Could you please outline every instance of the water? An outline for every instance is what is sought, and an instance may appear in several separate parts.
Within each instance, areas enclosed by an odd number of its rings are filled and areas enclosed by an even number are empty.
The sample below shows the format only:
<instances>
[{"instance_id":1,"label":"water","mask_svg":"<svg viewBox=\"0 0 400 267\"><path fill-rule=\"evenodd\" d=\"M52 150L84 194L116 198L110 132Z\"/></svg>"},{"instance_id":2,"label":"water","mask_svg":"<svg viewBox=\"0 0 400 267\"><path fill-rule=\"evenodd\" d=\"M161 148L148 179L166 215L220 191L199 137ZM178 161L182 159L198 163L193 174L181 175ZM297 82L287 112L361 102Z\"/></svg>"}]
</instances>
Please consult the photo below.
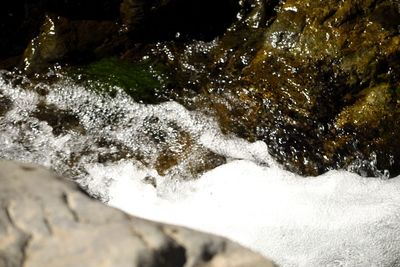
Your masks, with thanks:
<instances>
[{"instance_id":1,"label":"water","mask_svg":"<svg viewBox=\"0 0 400 267\"><path fill-rule=\"evenodd\" d=\"M50 167L60 174L75 180L90 193L111 205L137 216L190 227L228 237L271 258L283 266L400 266L400 176L389 180L366 178L344 171L333 171L317 177L303 178L282 169L269 155L266 145L261 142L250 143L232 136L224 136L212 119L195 112L191 112L174 102L168 102L158 105L147 105L135 103L121 91L114 97L96 94L67 80L51 85L12 85L0 78L0 157L36 163Z\"/></svg>"}]
</instances>

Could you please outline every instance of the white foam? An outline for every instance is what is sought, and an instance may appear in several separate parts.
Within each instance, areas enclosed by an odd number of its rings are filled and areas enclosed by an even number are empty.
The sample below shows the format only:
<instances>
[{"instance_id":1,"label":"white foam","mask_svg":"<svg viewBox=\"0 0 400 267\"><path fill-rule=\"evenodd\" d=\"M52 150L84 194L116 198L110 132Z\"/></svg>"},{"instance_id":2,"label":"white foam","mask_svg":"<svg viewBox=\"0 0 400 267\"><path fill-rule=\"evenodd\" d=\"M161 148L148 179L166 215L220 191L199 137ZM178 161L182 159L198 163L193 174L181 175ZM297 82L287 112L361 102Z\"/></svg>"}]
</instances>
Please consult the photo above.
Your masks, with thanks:
<instances>
[{"instance_id":1,"label":"white foam","mask_svg":"<svg viewBox=\"0 0 400 267\"><path fill-rule=\"evenodd\" d=\"M0 93L9 98L13 103L13 108L0 119L0 157L37 163L48 166L62 174L77 178L79 183L91 193L109 202L109 204L141 217L182 225L226 236L267 256L284 266L400 266L400 177L389 180L365 178L343 171L332 171L316 178L303 178L283 170L272 160L264 143L260 142L252 143L230 136L224 136L212 120L194 112L190 112L176 102L169 102L158 105L144 105L136 103L121 92L114 98L98 95L72 83L60 83L52 85L47 96L41 96L34 92L11 86L0 79ZM98 163L98 155L102 153L113 153L120 148L114 145L100 146L97 141L104 139L113 143L121 144L133 151L139 150L151 160L162 152L163 145L176 146L176 130L171 123L190 134L195 146L209 149L228 158L228 163L205 173L196 180L184 181L179 171L162 177L153 169L131 159L125 159L115 162ZM39 101L67 110L77 116L86 133L68 131L58 136L53 134L52 129L47 123L32 116L33 109ZM161 147L147 136L155 129L163 131L165 140ZM197 150L193 149L186 161L197 160ZM156 122L149 122L149 118L158 118ZM184 164L176 168L185 168ZM82 156L74 157L74 153Z\"/></svg>"},{"instance_id":2,"label":"white foam","mask_svg":"<svg viewBox=\"0 0 400 267\"><path fill-rule=\"evenodd\" d=\"M159 182L157 188L141 182L147 173L136 169L131 163L124 162L117 165L104 167L103 171L109 174L116 170L127 170L118 174L118 179L110 188L110 205L120 208L132 214L150 219L187 226L228 237L273 259L283 266L398 266L400 251L400 177L390 180L368 179L343 171L333 171L315 178L302 178L275 167L261 167L250 161L244 160L231 162L204 174L199 180L188 182Z\"/></svg>"}]
</instances>

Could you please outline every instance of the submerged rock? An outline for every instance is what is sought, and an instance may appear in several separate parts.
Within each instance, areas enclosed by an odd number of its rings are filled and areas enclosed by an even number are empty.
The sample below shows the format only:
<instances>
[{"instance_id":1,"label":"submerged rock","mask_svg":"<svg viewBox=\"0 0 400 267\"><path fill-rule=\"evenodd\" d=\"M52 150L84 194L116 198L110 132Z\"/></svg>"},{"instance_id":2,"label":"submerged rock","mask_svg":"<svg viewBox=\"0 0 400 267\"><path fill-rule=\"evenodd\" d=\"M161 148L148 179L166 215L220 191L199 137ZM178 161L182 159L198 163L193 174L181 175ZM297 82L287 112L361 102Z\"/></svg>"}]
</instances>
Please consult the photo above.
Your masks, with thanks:
<instances>
[{"instance_id":1,"label":"submerged rock","mask_svg":"<svg viewBox=\"0 0 400 267\"><path fill-rule=\"evenodd\" d=\"M23 266L31 267L40 266L114 266L166 266L181 267L203 266L234 267L255 266L266 267L275 265L261 256L223 238L201 233L180 227L157 223L130 216L122 212L104 205L88 197L76 185L56 177L44 169L25 164L1 161L0 166L0 180L2 185L0 189L0 237L3 242L0 243L0 266L16 267Z\"/></svg>"}]
</instances>

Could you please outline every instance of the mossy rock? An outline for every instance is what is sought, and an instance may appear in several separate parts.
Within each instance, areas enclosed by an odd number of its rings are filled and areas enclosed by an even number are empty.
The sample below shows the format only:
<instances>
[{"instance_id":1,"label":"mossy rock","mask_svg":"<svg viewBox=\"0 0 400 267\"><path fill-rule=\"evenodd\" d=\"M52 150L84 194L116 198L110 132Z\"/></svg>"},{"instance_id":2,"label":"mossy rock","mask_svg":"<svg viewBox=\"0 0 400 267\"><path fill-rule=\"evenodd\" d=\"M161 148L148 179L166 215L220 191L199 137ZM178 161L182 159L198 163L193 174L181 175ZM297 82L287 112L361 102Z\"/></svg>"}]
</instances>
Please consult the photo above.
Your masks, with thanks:
<instances>
[{"instance_id":1,"label":"mossy rock","mask_svg":"<svg viewBox=\"0 0 400 267\"><path fill-rule=\"evenodd\" d=\"M99 60L87 65L76 68L72 68L67 71L67 75L71 77L77 81L86 85L97 92L111 94L115 94L115 87L121 88L136 101L147 103L156 103L162 100L163 90L170 86L171 80L168 74L166 67L160 64L148 61L143 61L132 63L126 60L122 60L114 57Z\"/></svg>"}]
</instances>

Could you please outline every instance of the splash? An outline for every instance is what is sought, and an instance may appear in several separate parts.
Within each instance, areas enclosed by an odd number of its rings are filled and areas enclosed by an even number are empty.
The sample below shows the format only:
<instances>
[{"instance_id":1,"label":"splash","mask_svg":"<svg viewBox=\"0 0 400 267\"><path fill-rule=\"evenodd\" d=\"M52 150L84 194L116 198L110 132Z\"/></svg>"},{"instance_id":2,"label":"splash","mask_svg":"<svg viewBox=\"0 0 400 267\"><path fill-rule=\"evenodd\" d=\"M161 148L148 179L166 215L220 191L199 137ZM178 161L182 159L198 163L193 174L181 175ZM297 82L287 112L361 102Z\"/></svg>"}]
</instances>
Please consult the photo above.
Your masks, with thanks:
<instances>
[{"instance_id":1,"label":"splash","mask_svg":"<svg viewBox=\"0 0 400 267\"><path fill-rule=\"evenodd\" d=\"M318 177L303 178L280 168L269 155L266 145L261 142L250 143L244 140L222 134L213 120L195 112L187 110L175 102L168 102L157 105L147 105L135 103L121 91L115 96L100 95L67 81L60 82L50 86L41 84L25 88L7 83L4 79L0 79L0 103L4 104L0 110L0 157L37 163L52 168L57 172L75 180L90 193L113 206L140 217L186 226L228 237L265 255L283 266L400 266L400 177L388 180L366 178L344 171L332 171ZM167 152L173 155L183 155L160 171L159 162ZM193 173L193 164L201 161L213 163L211 168L203 168ZM209 159L224 158L215 162Z\"/></svg>"},{"instance_id":2,"label":"splash","mask_svg":"<svg viewBox=\"0 0 400 267\"><path fill-rule=\"evenodd\" d=\"M92 170L96 173L119 176L118 181L111 186L109 204L122 209L130 213L150 219L187 226L228 237L273 259L283 266L397 266L400 249L400 242L398 221L400 214L400 179L384 180L362 178L354 174L343 171L332 171L318 177L303 179L276 166L264 167L247 160L236 160L210 171L197 180L184 182L171 182L162 177L157 180L157 187L142 183L147 171L137 169L132 163L123 162L113 166L93 166Z\"/></svg>"}]
</instances>

